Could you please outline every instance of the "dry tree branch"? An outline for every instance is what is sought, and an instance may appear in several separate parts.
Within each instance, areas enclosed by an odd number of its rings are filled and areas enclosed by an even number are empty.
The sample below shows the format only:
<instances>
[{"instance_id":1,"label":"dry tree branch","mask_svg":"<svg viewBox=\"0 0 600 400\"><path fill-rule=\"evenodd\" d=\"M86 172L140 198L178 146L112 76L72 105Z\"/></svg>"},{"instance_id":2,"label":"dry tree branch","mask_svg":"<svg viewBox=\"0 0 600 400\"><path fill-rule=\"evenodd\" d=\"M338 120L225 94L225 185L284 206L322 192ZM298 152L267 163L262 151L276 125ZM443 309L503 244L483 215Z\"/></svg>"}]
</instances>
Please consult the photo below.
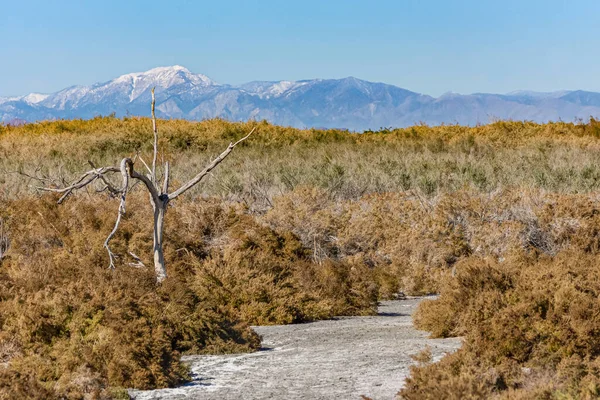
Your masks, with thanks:
<instances>
[{"instance_id":1,"label":"dry tree branch","mask_svg":"<svg viewBox=\"0 0 600 400\"><path fill-rule=\"evenodd\" d=\"M38 187L39 190L63 194L56 203L60 204L70 195L76 190L83 188L91 184L98 179L104 183L106 191L107 188L112 195L121 195L121 202L116 222L114 227L105 241L104 246L108 252L110 261L109 268L114 270L115 264L114 265L115 256L109 246L109 242L114 236L120 223L121 219L125 212L125 201L129 183L128 165L132 161L126 157L121 163L120 168L112 167L106 167L96 168L92 161L89 162L93 169L82 174L80 178L70 185L64 188L58 188ZM116 188L106 179L105 174L115 172L121 172L123 179L123 188Z\"/></svg>"},{"instance_id":2,"label":"dry tree branch","mask_svg":"<svg viewBox=\"0 0 600 400\"><path fill-rule=\"evenodd\" d=\"M152 202L155 207L160 201L160 197L156 188L152 182L147 176L140 174L134 170L134 165L131 159L126 158L127 162L127 166L130 177L136 179L140 181L145 185L151 196Z\"/></svg>"},{"instance_id":3,"label":"dry tree branch","mask_svg":"<svg viewBox=\"0 0 600 400\"><path fill-rule=\"evenodd\" d=\"M110 248L110 242L115 235L122 219L126 211L126 197L129 190L130 182L130 178L136 179L144 183L151 195L151 197L154 205L161 201L157 191L149 178L134 171L134 161L129 158L124 158L121 162L119 168L113 167L108 167L96 168L92 161L89 162L93 169L84 173L80 178L70 185L64 188L55 188L39 187L40 190L58 193L63 193L58 202L59 205L74 191L86 187L98 179L104 183L105 187L103 190L107 190L114 195L120 195L120 203L117 216L114 227L106 239L103 246L107 250L109 257L109 268L114 270L116 257ZM116 188L107 180L105 174L114 172L120 172L123 179L123 183L121 188Z\"/></svg>"},{"instance_id":4,"label":"dry tree branch","mask_svg":"<svg viewBox=\"0 0 600 400\"><path fill-rule=\"evenodd\" d=\"M169 184L170 176L169 177L170 171L169 163L167 160L165 163L164 178L162 192L164 194L168 193Z\"/></svg>"},{"instance_id":5,"label":"dry tree branch","mask_svg":"<svg viewBox=\"0 0 600 400\"><path fill-rule=\"evenodd\" d=\"M225 159L238 144L244 141L250 137L257 127L254 127L246 136L234 143L230 143L226 150L224 151L216 158L202 171L197 175L174 192L168 195L168 201L175 199L182 194L197 184L220 163Z\"/></svg>"},{"instance_id":6,"label":"dry tree branch","mask_svg":"<svg viewBox=\"0 0 600 400\"><path fill-rule=\"evenodd\" d=\"M102 190L102 191L107 190L114 196L120 194L120 189L115 188L106 178L103 174L98 174L98 178L105 184L105 186ZM94 164L91 160L88 160L88 162L96 171L97 169Z\"/></svg>"},{"instance_id":7,"label":"dry tree branch","mask_svg":"<svg viewBox=\"0 0 600 400\"><path fill-rule=\"evenodd\" d=\"M143 159L140 154L139 156L138 154L138 157L147 170L151 177L152 174L152 171L148 165Z\"/></svg>"},{"instance_id":8,"label":"dry tree branch","mask_svg":"<svg viewBox=\"0 0 600 400\"><path fill-rule=\"evenodd\" d=\"M155 114L155 88L152 88L151 93L152 99L151 108L151 112L153 127L154 138L153 147L153 160L152 165L151 178L152 182L156 184L156 167L158 152L158 133Z\"/></svg>"},{"instance_id":9,"label":"dry tree branch","mask_svg":"<svg viewBox=\"0 0 600 400\"><path fill-rule=\"evenodd\" d=\"M63 194L57 203L60 204L75 190L80 189L90 184L103 175L107 173L114 172L119 172L119 169L115 167L101 167L103 168L94 169L90 171L85 172L82 176L69 186L62 188L58 188L38 187L39 190Z\"/></svg>"},{"instance_id":10,"label":"dry tree branch","mask_svg":"<svg viewBox=\"0 0 600 400\"><path fill-rule=\"evenodd\" d=\"M122 175L123 179L123 185L120 191L121 197L120 204L116 221L113 229L105 240L104 245L108 253L110 262L109 269L114 269L115 267L114 261L115 257L114 253L110 250L109 244L110 240L114 237L118 228L122 217L126 211L126 197L128 190L129 182L129 178L128 163L132 163L131 162L130 158L126 158L121 161L120 167L120 171Z\"/></svg>"},{"instance_id":11,"label":"dry tree branch","mask_svg":"<svg viewBox=\"0 0 600 400\"><path fill-rule=\"evenodd\" d=\"M135 261L135 263L129 263L128 265L132 267L139 268L146 268L146 266L140 258L139 256L132 252L129 252L129 254Z\"/></svg>"}]
</instances>

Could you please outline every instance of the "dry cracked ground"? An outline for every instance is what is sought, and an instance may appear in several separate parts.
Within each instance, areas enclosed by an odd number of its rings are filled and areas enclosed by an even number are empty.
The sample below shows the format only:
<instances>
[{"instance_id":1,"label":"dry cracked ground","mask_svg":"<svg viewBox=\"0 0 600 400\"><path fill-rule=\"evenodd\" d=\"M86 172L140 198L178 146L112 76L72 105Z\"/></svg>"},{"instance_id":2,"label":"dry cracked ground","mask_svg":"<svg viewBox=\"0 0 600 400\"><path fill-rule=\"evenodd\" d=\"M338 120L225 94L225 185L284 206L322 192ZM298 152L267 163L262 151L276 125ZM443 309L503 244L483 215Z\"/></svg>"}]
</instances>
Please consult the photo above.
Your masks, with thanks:
<instances>
[{"instance_id":1,"label":"dry cracked ground","mask_svg":"<svg viewBox=\"0 0 600 400\"><path fill-rule=\"evenodd\" d=\"M136 400L181 399L360 399L362 395L375 399L394 399L408 373L413 361L410 356L430 346L435 361L460 347L460 339L427 339L427 333L413 328L411 315L422 298L383 302L380 306L378 315L369 317L340 317L336 319L296 325L276 326L261 326L253 328L263 337L263 349L255 353L217 356L190 356L185 359L191 365L194 381L177 388L148 391L130 391L132 398Z\"/></svg>"}]
</instances>

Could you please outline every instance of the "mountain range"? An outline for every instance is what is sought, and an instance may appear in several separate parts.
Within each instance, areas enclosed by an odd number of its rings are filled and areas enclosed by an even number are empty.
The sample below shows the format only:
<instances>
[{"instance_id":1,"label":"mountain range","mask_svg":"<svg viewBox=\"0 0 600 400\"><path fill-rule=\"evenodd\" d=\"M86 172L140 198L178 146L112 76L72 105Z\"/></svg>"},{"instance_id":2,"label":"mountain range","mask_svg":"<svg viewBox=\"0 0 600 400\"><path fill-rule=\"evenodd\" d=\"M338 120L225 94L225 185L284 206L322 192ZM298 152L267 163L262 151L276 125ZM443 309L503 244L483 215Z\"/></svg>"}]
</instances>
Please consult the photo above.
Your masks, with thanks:
<instances>
[{"instance_id":1,"label":"mountain range","mask_svg":"<svg viewBox=\"0 0 600 400\"><path fill-rule=\"evenodd\" d=\"M436 98L387 84L370 82L351 77L342 79L320 79L296 81L257 81L237 86L216 83L205 75L193 73L181 66L155 68L145 72L126 74L110 81L89 86L73 86L51 94L33 93L18 97L0 97L0 121L7 123L14 121L34 121L58 119L87 118L114 113L118 116L132 115L147 116L150 110L151 88L156 87L156 108L158 117L199 120L218 117L233 121L260 120L266 119L271 123L302 128L311 127L343 128L355 131L385 127L404 127L422 122L433 125L457 123L471 125L506 119L542 122L561 120L570 121L600 116L600 93L579 90L544 93L523 91L500 94L477 93L468 95L449 93Z\"/></svg>"}]
</instances>

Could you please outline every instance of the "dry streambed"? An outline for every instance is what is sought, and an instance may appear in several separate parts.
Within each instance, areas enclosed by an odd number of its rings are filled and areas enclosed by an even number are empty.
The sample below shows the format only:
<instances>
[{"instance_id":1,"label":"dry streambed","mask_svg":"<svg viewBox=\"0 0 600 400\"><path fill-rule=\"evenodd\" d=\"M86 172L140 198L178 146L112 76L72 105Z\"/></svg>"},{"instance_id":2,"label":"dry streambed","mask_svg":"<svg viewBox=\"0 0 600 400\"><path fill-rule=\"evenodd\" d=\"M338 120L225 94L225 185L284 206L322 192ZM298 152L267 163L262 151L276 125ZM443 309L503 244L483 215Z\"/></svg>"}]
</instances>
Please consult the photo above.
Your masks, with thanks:
<instances>
[{"instance_id":1,"label":"dry streambed","mask_svg":"<svg viewBox=\"0 0 600 400\"><path fill-rule=\"evenodd\" d=\"M427 339L427 334L412 327L411 315L422 298L412 299L384 302L379 306L379 315L370 317L342 317L337 319L297 325L255 327L256 331L263 336L263 349L257 353L216 356L190 356L185 358L191 365L194 381L178 388L149 391L130 391L134 400L175 399L358 399L363 395L376 399L393 399L409 372L409 367L413 362L410 356L430 345L435 361L460 346L460 339Z\"/></svg>"}]
</instances>

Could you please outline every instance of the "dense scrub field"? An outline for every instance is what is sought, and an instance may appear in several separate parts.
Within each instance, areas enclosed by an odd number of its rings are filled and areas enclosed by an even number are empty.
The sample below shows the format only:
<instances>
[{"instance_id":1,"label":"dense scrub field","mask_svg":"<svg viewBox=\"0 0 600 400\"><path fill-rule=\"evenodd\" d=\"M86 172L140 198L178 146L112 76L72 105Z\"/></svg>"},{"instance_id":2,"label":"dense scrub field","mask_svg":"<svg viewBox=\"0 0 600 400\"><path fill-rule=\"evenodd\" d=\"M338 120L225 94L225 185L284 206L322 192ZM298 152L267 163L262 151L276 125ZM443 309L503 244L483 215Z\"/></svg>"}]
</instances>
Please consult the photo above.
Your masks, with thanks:
<instances>
[{"instance_id":1,"label":"dense scrub field","mask_svg":"<svg viewBox=\"0 0 600 400\"><path fill-rule=\"evenodd\" d=\"M90 160L96 165L116 165L123 156L150 155L151 123L147 118L98 118L88 121L58 121L13 127L0 125L0 361L0 398L48 397L101 398L124 396L123 387L151 388L175 385L188 377L179 357L184 353L252 351L261 343L247 325L293 323L341 315L367 315L375 312L377 300L408 294L440 293L439 300L424 303L416 315L417 325L439 337L458 335L466 337L463 349L433 365L424 356L401 393L406 399L469 398L595 398L600 392L600 303L600 211L598 191L600 184L600 122L551 124L500 122L479 127L427 126L353 134L341 131L298 130L257 123L159 121L164 159L171 161L175 184L189 178L233 140L256 126L257 134L242 144L204 183L172 204L166 219L166 256L169 279L156 287L150 270L134 266L130 253L137 254L145 265L151 265L152 229L145 193L134 189L123 223L113 243L114 251L121 256L115 271L107 271L107 256L102 244L113 224L119 202L104 193L82 192L58 207L55 196L35 192L36 185L61 185L76 178Z\"/></svg>"},{"instance_id":2,"label":"dense scrub field","mask_svg":"<svg viewBox=\"0 0 600 400\"><path fill-rule=\"evenodd\" d=\"M174 183L185 180L209 159L217 155L234 138L239 138L256 125L259 132L238 148L227 161L227 166L216 170L213 175L196 193L246 203L253 211L271 208L273 198L301 186L321 188L337 199L350 200L372 193L416 191L428 198L466 188L486 194L507 187L536 188L559 193L578 193L596 191L600 186L600 167L597 162L597 151L600 147L600 122L594 121L588 124L557 123L542 125L524 122L500 122L479 127L449 126L435 127L419 126L391 131L385 130L357 135L342 131L302 130L274 126L263 123L233 124L218 120L197 123L176 120L160 122L161 146L164 158L174 164ZM30 192L27 185L33 183L13 172L20 172L60 179L74 178L92 161L97 165L115 165L125 156L140 153L149 161L152 144L151 121L147 119L98 118L88 121L73 120L32 124L16 127L0 126L0 186L3 197L14 197Z\"/></svg>"}]
</instances>

